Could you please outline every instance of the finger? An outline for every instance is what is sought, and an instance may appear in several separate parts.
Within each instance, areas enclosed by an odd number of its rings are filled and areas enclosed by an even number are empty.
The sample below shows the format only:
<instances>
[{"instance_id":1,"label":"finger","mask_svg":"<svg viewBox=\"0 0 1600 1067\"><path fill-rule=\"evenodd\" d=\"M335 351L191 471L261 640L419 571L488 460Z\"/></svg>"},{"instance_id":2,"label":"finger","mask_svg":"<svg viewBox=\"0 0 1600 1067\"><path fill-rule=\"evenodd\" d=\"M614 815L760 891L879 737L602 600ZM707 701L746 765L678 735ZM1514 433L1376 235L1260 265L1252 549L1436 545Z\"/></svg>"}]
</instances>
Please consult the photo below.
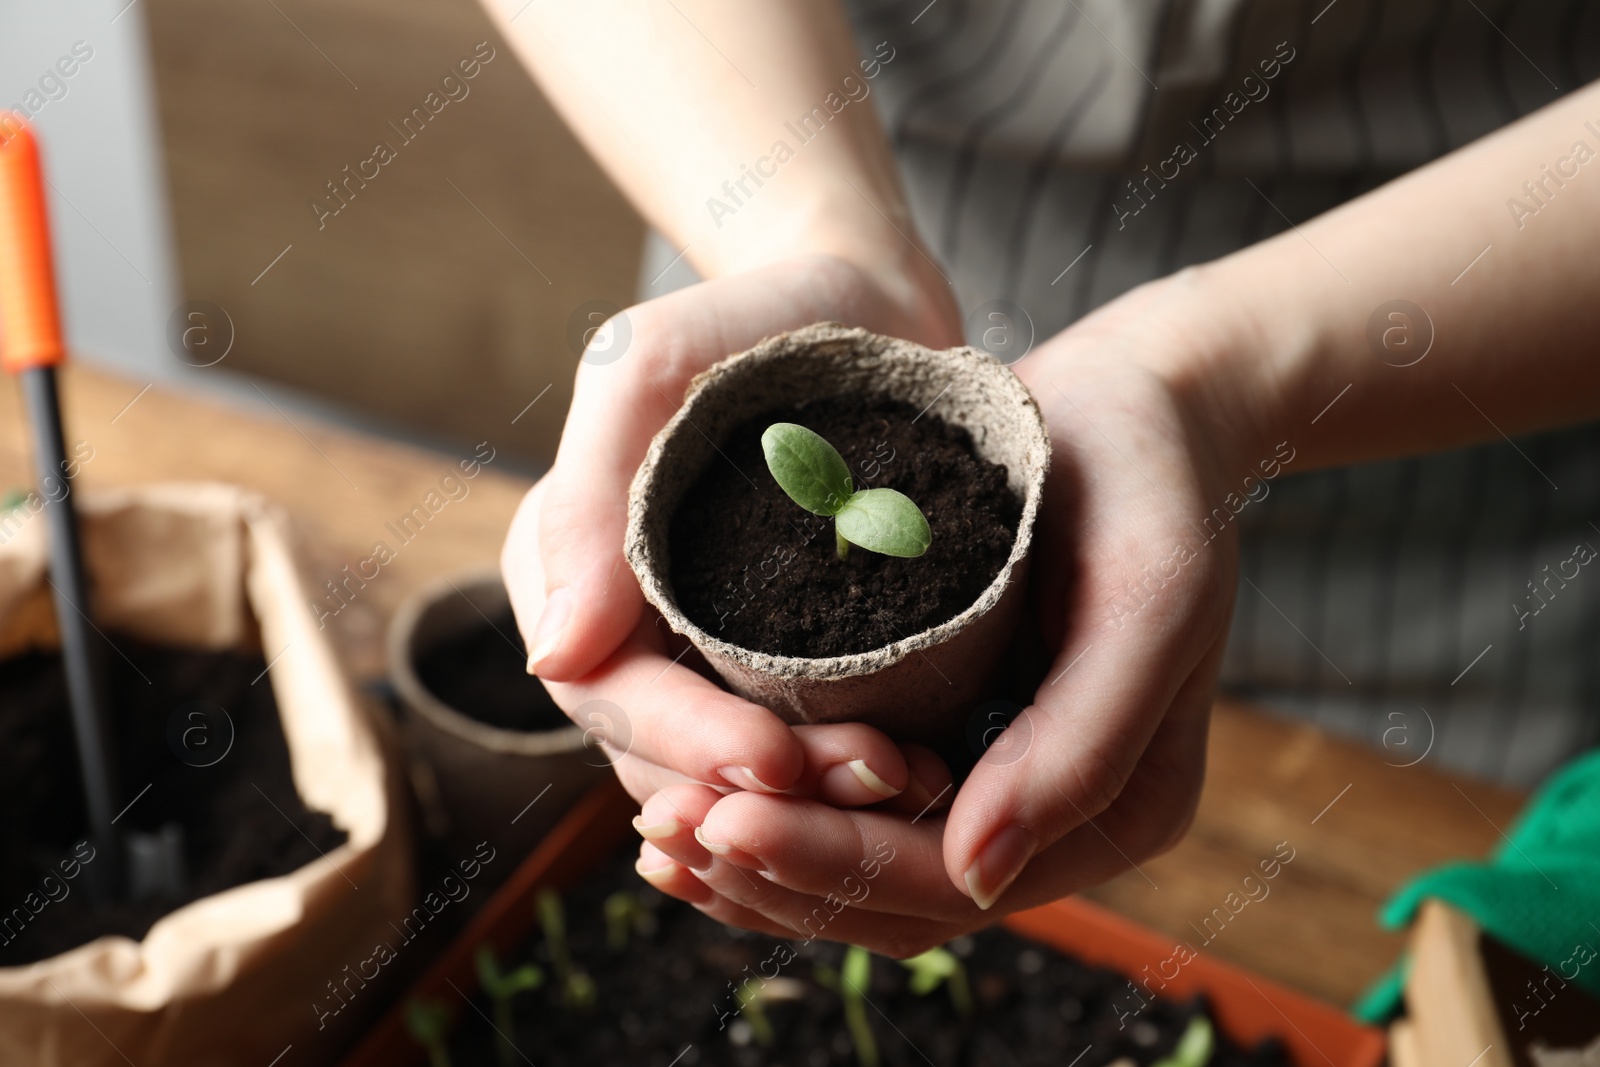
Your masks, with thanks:
<instances>
[{"instance_id":1,"label":"finger","mask_svg":"<svg viewBox=\"0 0 1600 1067\"><path fill-rule=\"evenodd\" d=\"M624 556L628 488L654 431L671 417L674 401L654 390L641 391L635 379L611 366L580 366L567 423L531 539L524 530L517 551L534 553L540 562L542 599L526 637L530 669L549 680L570 680L592 669L623 641L643 612L642 594ZM618 410L629 413L625 420L614 417Z\"/></svg>"},{"instance_id":2,"label":"finger","mask_svg":"<svg viewBox=\"0 0 1600 1067\"><path fill-rule=\"evenodd\" d=\"M674 860L649 842L641 844L639 857L635 865L636 872L648 883L665 894L697 906L711 901L717 895L703 882L694 876L688 867Z\"/></svg>"},{"instance_id":3,"label":"finger","mask_svg":"<svg viewBox=\"0 0 1600 1067\"><path fill-rule=\"evenodd\" d=\"M1059 706L1037 705L1023 713L1031 739L1019 758L1014 747L1004 763L982 759L961 789L951 809L942 851L949 880L985 909L993 905L1038 852L1073 833L1086 829L1105 835L1131 857L1167 844L1167 828L1180 818L1186 825L1203 776L1205 739L1222 641L1218 638L1212 651L1186 675L1170 702L1161 699L1161 690L1136 690L1130 699L1073 713ZM1136 786L1146 802L1140 805L1121 802ZM1160 710L1155 716L1141 710L1143 700Z\"/></svg>"},{"instance_id":4,"label":"finger","mask_svg":"<svg viewBox=\"0 0 1600 1067\"><path fill-rule=\"evenodd\" d=\"M944 760L924 745L907 743L900 746L909 774L909 784L905 791L883 805L883 810L905 814L918 818L936 815L949 807L954 797L954 779Z\"/></svg>"},{"instance_id":5,"label":"finger","mask_svg":"<svg viewBox=\"0 0 1600 1067\"><path fill-rule=\"evenodd\" d=\"M501 573L525 649L532 649L535 630L545 599L544 572L538 549L538 528L543 500L548 489L548 479L541 479L524 496L515 512L500 554Z\"/></svg>"},{"instance_id":6,"label":"finger","mask_svg":"<svg viewBox=\"0 0 1600 1067\"><path fill-rule=\"evenodd\" d=\"M855 944L894 958L907 958L985 924L990 919L974 909L972 919L962 923L944 923L911 916L867 911L852 905L844 888L823 896L798 893L718 859L708 870L691 872L714 894L714 901L696 906L721 921L805 941L818 939Z\"/></svg>"},{"instance_id":7,"label":"finger","mask_svg":"<svg viewBox=\"0 0 1600 1067\"><path fill-rule=\"evenodd\" d=\"M690 904L717 921L787 939L794 936L794 931L781 923L750 909L743 907L720 895L696 875L694 871L658 850L650 842L644 842L634 869L644 880L663 893Z\"/></svg>"},{"instance_id":8,"label":"finger","mask_svg":"<svg viewBox=\"0 0 1600 1067\"><path fill-rule=\"evenodd\" d=\"M713 854L697 840L697 832L705 816L722 796L717 791L704 785L685 783L661 789L644 802L639 815L633 819L634 828L645 840L677 862L693 868L704 868L710 865Z\"/></svg>"},{"instance_id":9,"label":"finger","mask_svg":"<svg viewBox=\"0 0 1600 1067\"><path fill-rule=\"evenodd\" d=\"M903 816L873 810L844 811L806 798L735 793L719 798L701 819L701 840L752 860L771 882L793 892L820 897L832 894L859 908L944 922L965 921L982 913L973 902L955 888L944 875L941 822L932 818L915 823Z\"/></svg>"},{"instance_id":10,"label":"finger","mask_svg":"<svg viewBox=\"0 0 1600 1067\"><path fill-rule=\"evenodd\" d=\"M696 882L696 886L692 888L674 883L674 889L682 890L670 894L691 904L708 917L729 926L750 930L784 940L793 939L796 935L794 930L781 922L738 904L717 892L700 879L699 872L680 867L683 876Z\"/></svg>"},{"instance_id":11,"label":"finger","mask_svg":"<svg viewBox=\"0 0 1600 1067\"><path fill-rule=\"evenodd\" d=\"M707 895L707 900L692 902L694 906L709 918L728 926L749 930L783 940L793 939L796 935L792 929L759 913L743 907L716 893L702 883L701 888Z\"/></svg>"},{"instance_id":12,"label":"finger","mask_svg":"<svg viewBox=\"0 0 1600 1067\"><path fill-rule=\"evenodd\" d=\"M840 807L857 807L876 804L901 795L911 781L904 755L896 744L878 730L856 723L794 726L794 734L805 753L806 769L796 791Z\"/></svg>"},{"instance_id":13,"label":"finger","mask_svg":"<svg viewBox=\"0 0 1600 1067\"><path fill-rule=\"evenodd\" d=\"M632 636L598 668L575 682L548 684L555 701L584 726L586 704L595 718L606 721L608 748L618 763L637 757L702 783L773 792L793 788L805 769L805 753L793 730L767 710L725 691L682 663L675 663L661 653L661 638L649 620L641 619ZM591 701L605 701L604 711L595 711Z\"/></svg>"},{"instance_id":14,"label":"finger","mask_svg":"<svg viewBox=\"0 0 1600 1067\"><path fill-rule=\"evenodd\" d=\"M1205 767L1192 754L1204 745L1204 707L1200 716L1176 713L1164 722L1139 769L1113 808L1041 852L989 911L981 909L947 879L942 855L943 821L935 817L913 821L878 810L842 811L802 798L733 792L719 799L702 819L702 839L715 841L760 864L759 876L768 882L804 896L843 898L860 911L922 919L966 930L984 924L998 915L1044 903L1134 869L1144 876L1137 863L1174 843L1191 820ZM731 893L747 907L763 909L773 902L773 917L793 916L787 897L713 881L719 891Z\"/></svg>"},{"instance_id":15,"label":"finger","mask_svg":"<svg viewBox=\"0 0 1600 1067\"><path fill-rule=\"evenodd\" d=\"M641 806L651 797L664 788L690 782L685 776L638 758L612 761L611 768L625 789Z\"/></svg>"}]
</instances>

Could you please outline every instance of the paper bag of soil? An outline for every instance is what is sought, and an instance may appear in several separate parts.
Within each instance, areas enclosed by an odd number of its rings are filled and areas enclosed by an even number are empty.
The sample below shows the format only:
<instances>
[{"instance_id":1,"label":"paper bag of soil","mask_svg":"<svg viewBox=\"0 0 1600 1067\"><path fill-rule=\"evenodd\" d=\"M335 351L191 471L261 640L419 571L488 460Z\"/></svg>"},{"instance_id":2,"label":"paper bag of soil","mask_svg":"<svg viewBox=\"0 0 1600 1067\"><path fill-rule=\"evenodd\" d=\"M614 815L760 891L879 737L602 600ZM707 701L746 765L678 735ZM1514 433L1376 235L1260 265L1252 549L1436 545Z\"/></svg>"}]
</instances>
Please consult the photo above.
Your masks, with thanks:
<instances>
[{"instance_id":1,"label":"paper bag of soil","mask_svg":"<svg viewBox=\"0 0 1600 1067\"><path fill-rule=\"evenodd\" d=\"M78 500L97 628L151 645L248 652L265 659L294 786L306 809L326 813L345 841L288 874L239 885L179 907L157 920L140 941L109 935L27 965L0 967L0 1064L64 1067L267 1064L293 1044L297 1063L324 1060L337 1051L338 1036L313 1005L353 962L368 959L410 900L410 862L390 790L393 784L376 727L359 707L306 603L280 514L252 494L222 485L171 485L85 494ZM43 517L14 511L0 550L0 660L58 647L45 555ZM40 906L37 923L51 918L37 898L0 901L0 919ZM139 783L122 783L130 798Z\"/></svg>"}]
</instances>

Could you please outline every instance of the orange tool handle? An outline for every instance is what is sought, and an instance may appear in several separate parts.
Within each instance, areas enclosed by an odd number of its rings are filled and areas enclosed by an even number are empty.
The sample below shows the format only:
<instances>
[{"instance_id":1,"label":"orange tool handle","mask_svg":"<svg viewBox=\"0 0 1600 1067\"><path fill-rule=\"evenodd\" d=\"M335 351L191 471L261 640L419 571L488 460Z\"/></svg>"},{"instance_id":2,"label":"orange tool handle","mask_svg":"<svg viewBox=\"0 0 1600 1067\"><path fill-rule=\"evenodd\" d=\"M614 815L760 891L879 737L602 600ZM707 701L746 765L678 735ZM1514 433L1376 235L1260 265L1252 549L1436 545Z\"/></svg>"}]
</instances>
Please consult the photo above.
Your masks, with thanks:
<instances>
[{"instance_id":1,"label":"orange tool handle","mask_svg":"<svg viewBox=\"0 0 1600 1067\"><path fill-rule=\"evenodd\" d=\"M0 366L12 373L60 364L65 356L55 288L50 237L38 149L30 128L19 114L0 111Z\"/></svg>"}]
</instances>

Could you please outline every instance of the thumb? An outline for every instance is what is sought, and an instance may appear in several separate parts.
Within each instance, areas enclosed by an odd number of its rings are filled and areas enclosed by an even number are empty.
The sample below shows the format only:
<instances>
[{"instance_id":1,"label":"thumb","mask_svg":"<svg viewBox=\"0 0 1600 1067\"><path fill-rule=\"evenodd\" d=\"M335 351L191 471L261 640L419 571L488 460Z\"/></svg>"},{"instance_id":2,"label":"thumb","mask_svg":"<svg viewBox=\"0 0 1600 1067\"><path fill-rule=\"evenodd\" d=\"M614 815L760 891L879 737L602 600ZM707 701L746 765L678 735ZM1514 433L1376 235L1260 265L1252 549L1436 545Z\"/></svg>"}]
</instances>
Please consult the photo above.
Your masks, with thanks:
<instances>
[{"instance_id":1,"label":"thumb","mask_svg":"<svg viewBox=\"0 0 1600 1067\"><path fill-rule=\"evenodd\" d=\"M1100 671L1086 671L1078 686L1059 694L1044 689L980 760L953 803L943 843L946 870L953 883L983 909L991 908L1034 857L1086 823L1130 863L1169 847L1187 824L1203 775L1206 731L1222 641L1199 664L1175 679L1155 671L1131 672L1147 681L1119 687L1113 679L1129 677L1124 665L1107 656Z\"/></svg>"},{"instance_id":2,"label":"thumb","mask_svg":"<svg viewBox=\"0 0 1600 1067\"><path fill-rule=\"evenodd\" d=\"M537 556L537 575L523 576L522 604L517 609L529 653L529 669L548 681L573 681L595 668L629 636L644 610L642 595L624 555L628 491L640 457L649 443L649 428L663 424L673 411L669 398L613 377L602 384L584 379L611 368L585 366L580 370L571 411L556 462L540 486L541 495L530 521L515 523L512 536L525 540L533 534L534 544L507 544L506 555ZM632 429L619 429L615 413L627 412ZM618 386L638 395L618 397Z\"/></svg>"}]
</instances>

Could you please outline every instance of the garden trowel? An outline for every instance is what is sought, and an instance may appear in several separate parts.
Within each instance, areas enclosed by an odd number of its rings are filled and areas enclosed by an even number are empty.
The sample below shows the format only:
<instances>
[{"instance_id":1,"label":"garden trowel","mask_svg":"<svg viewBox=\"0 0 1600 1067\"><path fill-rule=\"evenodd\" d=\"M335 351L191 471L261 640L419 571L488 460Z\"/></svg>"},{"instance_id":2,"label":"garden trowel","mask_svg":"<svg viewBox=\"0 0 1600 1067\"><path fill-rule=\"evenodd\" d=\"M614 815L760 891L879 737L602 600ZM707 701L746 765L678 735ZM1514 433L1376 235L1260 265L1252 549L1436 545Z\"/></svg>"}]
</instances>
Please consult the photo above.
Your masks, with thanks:
<instances>
[{"instance_id":1,"label":"garden trowel","mask_svg":"<svg viewBox=\"0 0 1600 1067\"><path fill-rule=\"evenodd\" d=\"M65 359L38 148L30 129L20 116L0 111L0 364L20 381L31 426L35 466L49 538L49 568L84 796L96 861L85 869L92 895L101 902L125 895L155 895L182 882L181 833L129 834L127 843L140 875L129 886L122 875L127 858L116 828L118 785L110 747L112 742L103 655L105 640L94 627L63 438L56 369Z\"/></svg>"}]
</instances>

